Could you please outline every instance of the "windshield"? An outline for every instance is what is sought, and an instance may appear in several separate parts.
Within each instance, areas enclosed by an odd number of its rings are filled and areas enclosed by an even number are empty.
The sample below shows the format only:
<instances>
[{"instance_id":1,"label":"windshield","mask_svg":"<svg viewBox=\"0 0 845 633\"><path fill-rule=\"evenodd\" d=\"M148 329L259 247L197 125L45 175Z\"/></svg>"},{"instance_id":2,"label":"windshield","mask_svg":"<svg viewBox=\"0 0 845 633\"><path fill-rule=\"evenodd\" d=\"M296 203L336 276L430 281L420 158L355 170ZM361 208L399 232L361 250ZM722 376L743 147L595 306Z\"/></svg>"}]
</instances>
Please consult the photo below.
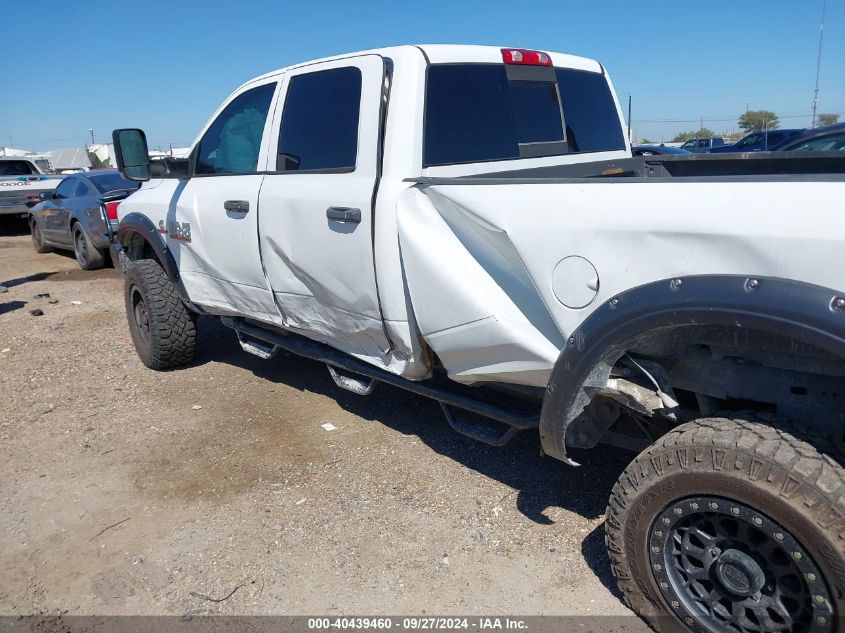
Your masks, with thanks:
<instances>
[{"instance_id":1,"label":"windshield","mask_svg":"<svg viewBox=\"0 0 845 633\"><path fill-rule=\"evenodd\" d=\"M117 190L123 190L127 189L134 190L139 187L139 183L123 179L116 171L111 173L106 173L87 176L91 182L96 188L98 192L102 194Z\"/></svg>"},{"instance_id":2,"label":"windshield","mask_svg":"<svg viewBox=\"0 0 845 633\"><path fill-rule=\"evenodd\" d=\"M30 175L36 173L28 161L20 161L14 160L12 161L0 161L0 176L11 176Z\"/></svg>"}]
</instances>

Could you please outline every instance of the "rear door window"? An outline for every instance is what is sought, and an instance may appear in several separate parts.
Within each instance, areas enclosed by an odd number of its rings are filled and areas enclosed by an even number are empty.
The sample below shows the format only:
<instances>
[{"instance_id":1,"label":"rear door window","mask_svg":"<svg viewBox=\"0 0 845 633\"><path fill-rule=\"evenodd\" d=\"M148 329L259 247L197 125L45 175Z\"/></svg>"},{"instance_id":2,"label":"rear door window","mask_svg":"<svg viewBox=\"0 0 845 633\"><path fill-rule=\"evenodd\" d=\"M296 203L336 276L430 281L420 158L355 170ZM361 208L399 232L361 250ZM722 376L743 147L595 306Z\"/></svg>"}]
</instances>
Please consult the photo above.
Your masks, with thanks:
<instances>
[{"instance_id":1,"label":"rear door window","mask_svg":"<svg viewBox=\"0 0 845 633\"><path fill-rule=\"evenodd\" d=\"M317 170L350 171L355 169L358 149L358 131L361 97L362 75L358 67L345 67L294 76L290 80L284 105L278 146L277 171L313 171Z\"/></svg>"},{"instance_id":2,"label":"rear door window","mask_svg":"<svg viewBox=\"0 0 845 633\"><path fill-rule=\"evenodd\" d=\"M437 64L429 67L427 77L423 162L427 166L558 155L574 152L588 152L624 149L625 145L617 110L605 77L601 74L563 69L532 69L522 77L510 76L505 64Z\"/></svg>"},{"instance_id":3,"label":"rear door window","mask_svg":"<svg viewBox=\"0 0 845 633\"><path fill-rule=\"evenodd\" d=\"M207 130L198 146L195 173L200 174L241 174L255 172L266 119L276 84L270 83L249 90L241 94L231 101Z\"/></svg>"},{"instance_id":4,"label":"rear door window","mask_svg":"<svg viewBox=\"0 0 845 633\"><path fill-rule=\"evenodd\" d=\"M784 139L784 134L781 132L774 132L772 133L768 133L766 143L768 148L783 141Z\"/></svg>"}]
</instances>

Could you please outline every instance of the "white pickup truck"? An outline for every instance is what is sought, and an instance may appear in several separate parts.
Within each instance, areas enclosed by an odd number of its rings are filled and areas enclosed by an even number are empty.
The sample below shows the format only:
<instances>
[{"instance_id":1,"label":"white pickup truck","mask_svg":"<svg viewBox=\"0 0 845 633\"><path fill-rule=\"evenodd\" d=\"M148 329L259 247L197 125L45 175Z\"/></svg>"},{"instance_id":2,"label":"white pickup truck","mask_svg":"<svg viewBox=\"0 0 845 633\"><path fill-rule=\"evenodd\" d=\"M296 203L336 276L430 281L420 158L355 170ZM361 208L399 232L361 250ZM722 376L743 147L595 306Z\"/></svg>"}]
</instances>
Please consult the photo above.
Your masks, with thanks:
<instances>
[{"instance_id":1,"label":"white pickup truck","mask_svg":"<svg viewBox=\"0 0 845 633\"><path fill-rule=\"evenodd\" d=\"M380 381L437 399L455 430L500 446L520 430L537 429L543 453L576 466L568 452L608 444L641 451L613 487L605 529L612 568L629 605L661 631L835 631L845 610L845 484L841 449L845 424L845 155L769 154L740 158L707 156L632 158L617 100L605 69L596 61L558 53L470 46L403 46L334 57L284 68L249 81L227 98L200 134L188 159L149 160L143 131L126 127L112 134L121 172L146 184L123 203L114 245L125 273L125 300L132 337L142 361L157 370L192 361L196 314L221 316L247 351L268 359L281 349L323 361L340 387L365 395Z\"/></svg>"},{"instance_id":2,"label":"white pickup truck","mask_svg":"<svg viewBox=\"0 0 845 633\"><path fill-rule=\"evenodd\" d=\"M51 174L44 174L35 161L25 157L0 157L0 215L19 215L24 217L33 206L37 204L43 199L42 195L53 191L64 177Z\"/></svg>"}]
</instances>

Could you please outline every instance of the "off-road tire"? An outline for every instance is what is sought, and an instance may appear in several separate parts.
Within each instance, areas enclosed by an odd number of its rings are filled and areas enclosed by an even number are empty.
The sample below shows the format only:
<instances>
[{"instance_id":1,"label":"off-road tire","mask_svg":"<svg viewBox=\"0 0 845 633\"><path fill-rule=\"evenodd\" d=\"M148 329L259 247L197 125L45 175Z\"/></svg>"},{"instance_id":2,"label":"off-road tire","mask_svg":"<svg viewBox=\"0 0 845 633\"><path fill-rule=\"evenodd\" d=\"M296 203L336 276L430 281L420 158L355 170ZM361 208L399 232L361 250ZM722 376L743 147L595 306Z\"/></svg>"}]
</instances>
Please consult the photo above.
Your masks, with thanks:
<instances>
[{"instance_id":1,"label":"off-road tire","mask_svg":"<svg viewBox=\"0 0 845 633\"><path fill-rule=\"evenodd\" d=\"M30 221L31 236L34 249L38 253L48 253L52 251L51 247L47 245L43 238L39 224L36 219L32 218Z\"/></svg>"},{"instance_id":2,"label":"off-road tire","mask_svg":"<svg viewBox=\"0 0 845 633\"><path fill-rule=\"evenodd\" d=\"M105 258L103 252L96 248L80 224L77 222L72 225L72 237L74 245L74 254L78 263L83 270L93 270L102 268L105 262Z\"/></svg>"},{"instance_id":3,"label":"off-road tire","mask_svg":"<svg viewBox=\"0 0 845 633\"><path fill-rule=\"evenodd\" d=\"M628 605L658 631L706 631L700 620L688 621L689 612L678 608L678 602L657 579L654 539L661 522L668 523L667 514L685 512L686 508L681 500L696 496L719 497L738 502L784 527L808 553L820 571L830 596L829 606L841 627L845 613L845 472L842 467L842 454L826 442L781 425L767 425L742 420L711 418L682 424L644 451L627 467L614 486L606 512L605 539L613 573ZM841 631L834 623L832 630Z\"/></svg>"},{"instance_id":4,"label":"off-road tire","mask_svg":"<svg viewBox=\"0 0 845 633\"><path fill-rule=\"evenodd\" d=\"M193 360L196 346L196 335L195 314L187 308L180 298L176 289L158 262L150 258L129 262L124 282L124 296L130 332L138 355L146 366L155 370L164 370L189 363Z\"/></svg>"}]
</instances>

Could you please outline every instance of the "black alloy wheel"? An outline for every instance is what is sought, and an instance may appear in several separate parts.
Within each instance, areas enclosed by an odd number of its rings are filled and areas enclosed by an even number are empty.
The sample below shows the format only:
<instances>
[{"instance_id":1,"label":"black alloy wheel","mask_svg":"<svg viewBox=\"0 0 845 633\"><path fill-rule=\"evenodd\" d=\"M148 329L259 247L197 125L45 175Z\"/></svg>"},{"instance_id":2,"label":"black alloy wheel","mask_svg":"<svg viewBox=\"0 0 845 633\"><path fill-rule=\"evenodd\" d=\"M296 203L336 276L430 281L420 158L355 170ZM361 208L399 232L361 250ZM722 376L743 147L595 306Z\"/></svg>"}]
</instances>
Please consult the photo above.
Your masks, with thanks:
<instances>
[{"instance_id":1,"label":"black alloy wheel","mask_svg":"<svg viewBox=\"0 0 845 633\"><path fill-rule=\"evenodd\" d=\"M831 594L816 563L790 532L762 513L744 504L718 497L692 497L677 501L667 508L652 526L649 540L653 573L667 601L682 619L693 618L708 632L771 633L794 631L821 633L833 630Z\"/></svg>"}]
</instances>

